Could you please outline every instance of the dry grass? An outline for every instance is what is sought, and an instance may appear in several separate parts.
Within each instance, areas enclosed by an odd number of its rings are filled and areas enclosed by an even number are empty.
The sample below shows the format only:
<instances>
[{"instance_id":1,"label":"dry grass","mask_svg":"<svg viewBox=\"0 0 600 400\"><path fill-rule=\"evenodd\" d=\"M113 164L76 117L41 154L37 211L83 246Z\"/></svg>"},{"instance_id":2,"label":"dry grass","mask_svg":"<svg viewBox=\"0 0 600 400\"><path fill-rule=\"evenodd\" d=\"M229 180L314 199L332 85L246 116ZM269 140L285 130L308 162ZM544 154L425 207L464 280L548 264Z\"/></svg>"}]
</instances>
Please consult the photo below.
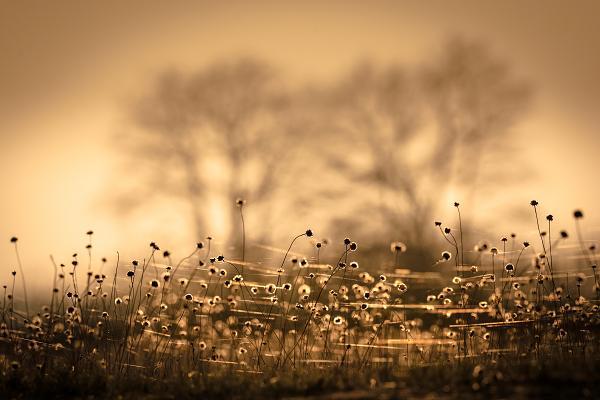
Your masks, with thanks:
<instances>
[{"instance_id":1,"label":"dry grass","mask_svg":"<svg viewBox=\"0 0 600 400\"><path fill-rule=\"evenodd\" d=\"M224 397L247 398L312 397L335 393L341 398L374 398L409 397L432 393L440 397L544 397L549 394L569 396L597 396L598 338L599 309L595 245L590 245L580 234L581 211L575 213L578 237L572 244L565 231L553 238L552 215L546 218L547 229L540 228L537 202L533 202L540 244L518 243L515 237L502 238L496 247L482 241L472 251L463 246L463 233L435 224L448 248L434 267L436 272L417 272L398 267L407 245L395 242L390 246L395 265L392 273L381 274L372 266L361 267L353 260L359 245L346 238L336 255L335 245L315 241L311 230L296 236L275 266L212 254L210 243L199 243L193 253L174 264L170 254L153 243L145 260L117 264L110 278L92 269L92 231L89 235L87 271L75 254L71 265L57 265L53 292L46 305L37 313L14 299L19 287L16 271L4 289L0 335L0 387L7 397L96 397L153 398ZM301 240L313 240L315 257L291 256L295 244ZM12 238L18 258L17 239Z\"/></svg>"}]
</instances>

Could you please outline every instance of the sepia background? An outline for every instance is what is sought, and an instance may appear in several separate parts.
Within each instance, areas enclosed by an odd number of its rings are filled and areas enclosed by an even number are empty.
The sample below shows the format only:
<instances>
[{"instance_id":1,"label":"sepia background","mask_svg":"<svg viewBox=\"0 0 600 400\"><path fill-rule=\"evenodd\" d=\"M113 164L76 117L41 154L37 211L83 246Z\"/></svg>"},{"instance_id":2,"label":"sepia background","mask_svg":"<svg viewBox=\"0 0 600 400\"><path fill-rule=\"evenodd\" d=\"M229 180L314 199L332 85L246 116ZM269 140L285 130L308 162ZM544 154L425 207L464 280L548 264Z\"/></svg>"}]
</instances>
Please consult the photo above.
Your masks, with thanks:
<instances>
[{"instance_id":1,"label":"sepia background","mask_svg":"<svg viewBox=\"0 0 600 400\"><path fill-rule=\"evenodd\" d=\"M527 202L537 198L544 212L553 213L559 225L571 229L571 211L580 207L586 214L588 233L595 236L598 219L596 161L600 140L597 106L600 102L600 35L597 24L598 2L527 1L277 2L72 2L0 1L0 169L2 188L0 207L0 271L6 276L16 264L9 237L18 236L26 273L44 279L51 276L50 253L60 262L68 262L73 252L85 253L86 230L94 229L94 257L108 256L112 263L117 249L125 260L143 257L151 240L181 256L193 250L195 242L210 235L226 255L238 256L240 234L239 211L233 203L238 196L246 199L245 214L248 239L256 255L263 246L285 247L290 238L310 227L320 236L340 241L346 234L359 242L366 254L388 248L391 239L408 243L407 261L427 269L440 241L434 235L433 219L456 225L453 202L460 202L470 238L495 240L514 231L528 240L536 227Z\"/></svg>"}]
</instances>

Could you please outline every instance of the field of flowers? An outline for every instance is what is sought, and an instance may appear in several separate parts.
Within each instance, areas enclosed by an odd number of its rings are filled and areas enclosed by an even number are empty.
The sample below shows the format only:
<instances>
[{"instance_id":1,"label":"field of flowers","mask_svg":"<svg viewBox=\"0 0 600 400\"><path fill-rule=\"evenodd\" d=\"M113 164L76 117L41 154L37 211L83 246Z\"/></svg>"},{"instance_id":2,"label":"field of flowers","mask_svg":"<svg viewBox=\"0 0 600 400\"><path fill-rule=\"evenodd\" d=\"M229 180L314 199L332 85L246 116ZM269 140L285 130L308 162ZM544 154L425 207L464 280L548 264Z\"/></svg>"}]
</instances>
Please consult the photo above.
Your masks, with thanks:
<instances>
[{"instance_id":1,"label":"field of flowers","mask_svg":"<svg viewBox=\"0 0 600 400\"><path fill-rule=\"evenodd\" d=\"M553 215L541 216L537 201L530 202L538 234L535 240L520 242L515 234L499 237L497 243L481 242L474 246L463 242L460 204L456 203L458 230L436 221L432 226L447 249L440 254L434 266L409 268L401 266L406 243L390 243L390 266L360 265L355 259L361 247L350 238L335 241L319 240L310 228L292 238L288 249L270 249L281 258L277 263L245 260L245 249L234 258L211 251L211 237L197 243L193 252L177 262L154 241L144 259L95 265L92 256L93 231L88 232L87 256L74 254L70 265L55 264L55 279L42 308L30 306L21 269L13 272L3 287L0 333L0 392L4 398L78 397L83 398L283 398L408 398L426 395L442 398L468 397L499 398L595 397L600 394L598 382L600 304L596 244L581 236L582 211L574 211L576 230L573 235L553 228ZM314 253L301 255L294 250L299 241L309 241ZM21 267L17 237L13 238L17 263ZM32 306L40 295L29 297Z\"/></svg>"}]
</instances>

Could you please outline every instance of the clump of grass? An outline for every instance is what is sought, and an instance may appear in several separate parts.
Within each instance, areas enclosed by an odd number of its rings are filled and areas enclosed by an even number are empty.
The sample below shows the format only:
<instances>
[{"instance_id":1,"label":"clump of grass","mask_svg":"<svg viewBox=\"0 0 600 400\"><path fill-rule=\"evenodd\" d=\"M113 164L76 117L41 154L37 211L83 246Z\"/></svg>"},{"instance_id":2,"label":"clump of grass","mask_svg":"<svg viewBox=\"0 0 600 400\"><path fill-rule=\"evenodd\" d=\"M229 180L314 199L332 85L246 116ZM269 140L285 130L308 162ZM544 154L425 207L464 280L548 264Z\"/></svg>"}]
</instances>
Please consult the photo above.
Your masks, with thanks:
<instances>
[{"instance_id":1,"label":"clump of grass","mask_svg":"<svg viewBox=\"0 0 600 400\"><path fill-rule=\"evenodd\" d=\"M394 257L394 270L380 270L354 259L360 245L348 238L336 242L316 241L314 257L291 253L298 240L313 240L314 234L310 229L294 236L279 262L268 265L246 260L244 228L240 260L212 251L210 237L196 244L190 253L174 264L170 251L162 251L162 262L156 260L161 248L152 241L147 255L124 265L117 254L111 278L102 273L108 260L104 259L96 272L92 260L92 231L88 231L88 270L80 277L78 256L74 253L70 267L52 262L54 274L51 296L39 312L29 313L24 277L18 251L16 255L23 281L23 301L15 301L16 270L4 286L0 328L0 386L7 392L54 396L59 394L81 396L91 391L101 397L150 395L158 390L158 382L170 382L171 394L181 397L231 397L232 379L244 390L239 397L291 395L305 396L325 391L348 390L379 394L461 391L505 395L513 393L507 383L522 385L526 378L537 379L566 365L597 366L600 316L597 297L598 287L593 249L585 246L579 227L582 212L576 212L578 239L585 265L567 263L570 246L560 246L569 237L566 233L552 243L551 225L555 218L548 214L548 232L541 231L537 214L538 202L533 203L542 252L526 241L516 249L514 233L509 251L506 236L496 245L483 241L471 252L466 251L458 202L459 241L451 228L435 223L447 247L431 273L397 267L407 247L402 241L389 244ZM329 246L328 259L321 251L325 242ZM454 258L454 267L446 266ZM578 376L580 382L590 377Z\"/></svg>"}]
</instances>

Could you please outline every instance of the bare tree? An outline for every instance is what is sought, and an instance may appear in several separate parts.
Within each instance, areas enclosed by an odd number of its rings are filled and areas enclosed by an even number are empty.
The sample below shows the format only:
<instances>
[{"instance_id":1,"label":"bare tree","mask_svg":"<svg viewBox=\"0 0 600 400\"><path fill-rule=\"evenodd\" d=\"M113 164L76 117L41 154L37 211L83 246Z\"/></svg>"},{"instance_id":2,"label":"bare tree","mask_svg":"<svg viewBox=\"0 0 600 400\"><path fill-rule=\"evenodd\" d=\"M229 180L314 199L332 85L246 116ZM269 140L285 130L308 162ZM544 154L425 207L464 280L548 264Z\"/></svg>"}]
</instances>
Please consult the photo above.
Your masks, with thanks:
<instances>
[{"instance_id":1,"label":"bare tree","mask_svg":"<svg viewBox=\"0 0 600 400\"><path fill-rule=\"evenodd\" d=\"M528 100L529 88L514 78L506 66L489 55L482 46L458 40L449 43L441 57L416 74L411 74L399 67L378 68L368 65L361 66L337 85L331 93L331 109L335 110L333 119L338 138L345 146L330 155L332 167L340 170L355 186L358 192L356 206L360 210L378 210L378 214L371 212L358 212L364 219L358 222L363 227L376 226L379 233L402 238L425 247L429 238L435 210L447 189L454 184L472 191L478 186L483 156L502 151L501 143L507 143L510 128L524 110Z\"/></svg>"},{"instance_id":2,"label":"bare tree","mask_svg":"<svg viewBox=\"0 0 600 400\"><path fill-rule=\"evenodd\" d=\"M290 123L297 120L293 111L293 100L275 78L273 72L266 65L248 60L216 64L195 73L187 74L170 71L159 78L150 91L140 98L134 109L132 128L127 136L130 149L134 150L136 171L143 175L138 181L140 187L121 198L120 205L139 205L153 196L171 196L187 201L197 237L203 237L215 227L208 226L209 201L217 202L230 213L229 220L221 223L234 224L240 219L234 202L237 197L249 200L252 212L259 212L261 204L268 203L276 191L282 188L286 173L293 164L293 141L297 142L301 136L297 126Z\"/></svg>"},{"instance_id":3,"label":"bare tree","mask_svg":"<svg viewBox=\"0 0 600 400\"><path fill-rule=\"evenodd\" d=\"M432 183L438 188L451 183L465 185L473 192L479 184L482 172L489 169L481 168L486 156L501 154L503 150L507 150L511 135L510 128L527 109L531 93L530 85L515 78L506 64L491 56L486 48L480 43L455 39L448 42L442 56L424 70L421 75L424 91L436 122L438 133L430 165L430 175L437 177Z\"/></svg>"}]
</instances>

